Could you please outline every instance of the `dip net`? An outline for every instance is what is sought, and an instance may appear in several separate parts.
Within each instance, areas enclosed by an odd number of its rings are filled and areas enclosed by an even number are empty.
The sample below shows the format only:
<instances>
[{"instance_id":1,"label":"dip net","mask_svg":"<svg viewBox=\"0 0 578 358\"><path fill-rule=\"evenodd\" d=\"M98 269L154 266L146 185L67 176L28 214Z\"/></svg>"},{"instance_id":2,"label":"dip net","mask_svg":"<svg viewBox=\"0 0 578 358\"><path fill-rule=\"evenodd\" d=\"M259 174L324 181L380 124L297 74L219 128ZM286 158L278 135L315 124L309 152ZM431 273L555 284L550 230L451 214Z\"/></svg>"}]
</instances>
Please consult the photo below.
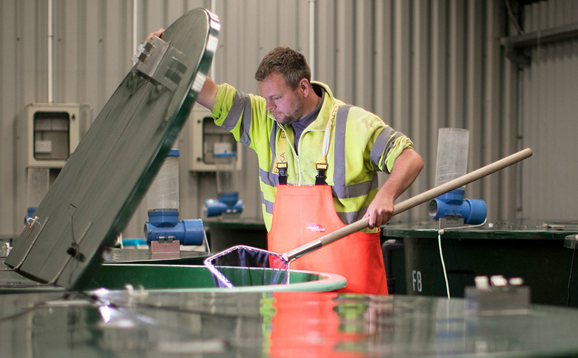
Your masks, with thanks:
<instances>
[{"instance_id":1,"label":"dip net","mask_svg":"<svg viewBox=\"0 0 578 358\"><path fill-rule=\"evenodd\" d=\"M204 264L211 273L216 287L225 287L230 288L244 286L289 284L289 263L280 255L276 253L248 246L241 246L232 247L217 254L205 259Z\"/></svg>"}]
</instances>

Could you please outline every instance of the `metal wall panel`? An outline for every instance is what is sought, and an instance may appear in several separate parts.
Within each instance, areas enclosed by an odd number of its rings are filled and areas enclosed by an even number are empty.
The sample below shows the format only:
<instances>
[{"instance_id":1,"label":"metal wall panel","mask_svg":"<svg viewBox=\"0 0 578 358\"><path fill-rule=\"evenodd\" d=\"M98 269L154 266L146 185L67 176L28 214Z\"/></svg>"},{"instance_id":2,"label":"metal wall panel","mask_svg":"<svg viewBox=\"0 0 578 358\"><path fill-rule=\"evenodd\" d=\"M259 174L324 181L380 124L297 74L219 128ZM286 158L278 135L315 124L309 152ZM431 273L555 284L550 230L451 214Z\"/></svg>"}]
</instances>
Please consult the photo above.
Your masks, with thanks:
<instances>
[{"instance_id":1,"label":"metal wall panel","mask_svg":"<svg viewBox=\"0 0 578 358\"><path fill-rule=\"evenodd\" d=\"M409 96L412 98L410 110L412 114L411 119L411 134L414 139L421 138L420 148L415 147L420 153L426 164L431 160L435 160L435 151L433 138L430 134L433 118L431 111L433 107L430 94L431 92L429 87L432 77L430 69L432 45L431 44L430 35L432 20L430 14L430 9L432 5L430 2L416 2L413 7L412 12L412 18L414 22L414 26L411 50L413 54L413 59L410 70L411 78L411 87ZM415 184L417 188L427 188L432 185L432 181L427 179L431 176L435 175L435 171L432 171L433 166L426 165ZM419 192L414 188L410 188L410 192L414 195ZM429 150L430 146L434 151Z\"/></svg>"},{"instance_id":2,"label":"metal wall panel","mask_svg":"<svg viewBox=\"0 0 578 358\"><path fill-rule=\"evenodd\" d=\"M17 15L17 1L4 1L0 9L0 50L3 55L0 58L0 75L2 79L0 87L0 236L14 233L15 219L14 207L16 198L15 193L14 164L15 160L14 149L16 145L15 140L15 126L14 119L19 109L17 99L19 98L18 91L18 80L16 74L19 62L16 52L16 32L18 19Z\"/></svg>"},{"instance_id":3,"label":"metal wall panel","mask_svg":"<svg viewBox=\"0 0 578 358\"><path fill-rule=\"evenodd\" d=\"M522 187L523 213L524 217L535 218L546 220L578 220L578 192L576 188L576 178L578 178L578 162L575 157L578 152L578 142L576 138L578 131L578 88L575 83L578 76L578 36L558 41L544 42L539 41L526 49L531 57L531 64L521 67L520 88L521 97L520 122L524 145L532 147L535 153L531 162L523 166ZM566 25L578 24L578 4L572 0L542 2L525 6L522 27L526 33L538 32Z\"/></svg>"},{"instance_id":4,"label":"metal wall panel","mask_svg":"<svg viewBox=\"0 0 578 358\"><path fill-rule=\"evenodd\" d=\"M313 64L314 78L330 85L336 97L368 109L381 116L385 121L412 138L426 165L416 183L401 199L429 189L434 182L438 127L459 126L471 130L469 169L475 169L514 151L517 143L517 98L515 66L503 57L498 38L505 36L506 17L503 0L479 1L453 0L275 0L179 0L54 0L55 66L54 101L84 103L90 106L94 118L130 68L133 49L133 5L137 5L138 40L144 39L149 32L169 24L186 11L195 7L213 8L221 20L222 28L213 71L216 82L228 82L247 92L257 92L257 85L253 76L261 58L276 45L288 45L304 53ZM0 3L2 34L0 47L7 56L0 58L3 80L0 95L1 154L0 177L0 235L10 235L19 230L21 213L14 213L15 201L13 171L15 158L8 154L14 147L13 127L16 114L29 102L47 102L46 0L5 0ZM468 186L466 195L471 198L487 200L490 220L512 219L516 214L519 193L517 172L513 169ZM177 143L181 151L181 212L185 218L199 218L204 200L216 193L214 175L187 171L188 136L185 130ZM255 154L247 149L243 159L241 198L245 201L246 217L261 218L257 165ZM140 235L147 211L141 207L127 230L126 236ZM428 219L425 206L421 206L399 216L405 220ZM314 52L310 51L310 33L314 30ZM314 10L313 29L310 28L311 6ZM548 178L542 178L540 184L546 186Z\"/></svg>"}]
</instances>

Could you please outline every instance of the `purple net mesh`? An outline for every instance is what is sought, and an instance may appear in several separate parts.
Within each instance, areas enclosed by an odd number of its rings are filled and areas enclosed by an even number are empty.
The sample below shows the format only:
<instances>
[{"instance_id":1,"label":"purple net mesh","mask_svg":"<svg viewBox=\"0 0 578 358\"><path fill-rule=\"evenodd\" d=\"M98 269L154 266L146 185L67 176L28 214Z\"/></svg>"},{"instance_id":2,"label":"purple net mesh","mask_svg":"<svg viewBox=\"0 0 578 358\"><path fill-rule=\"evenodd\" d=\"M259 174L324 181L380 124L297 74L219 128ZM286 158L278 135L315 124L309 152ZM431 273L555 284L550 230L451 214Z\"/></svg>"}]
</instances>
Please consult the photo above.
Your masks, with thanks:
<instances>
[{"instance_id":1,"label":"purple net mesh","mask_svg":"<svg viewBox=\"0 0 578 358\"><path fill-rule=\"evenodd\" d=\"M284 260L282 256L276 253L248 246L235 246L205 259L204 264L213 275L215 287L226 287L230 288L244 286L287 284L289 283L289 263Z\"/></svg>"}]
</instances>

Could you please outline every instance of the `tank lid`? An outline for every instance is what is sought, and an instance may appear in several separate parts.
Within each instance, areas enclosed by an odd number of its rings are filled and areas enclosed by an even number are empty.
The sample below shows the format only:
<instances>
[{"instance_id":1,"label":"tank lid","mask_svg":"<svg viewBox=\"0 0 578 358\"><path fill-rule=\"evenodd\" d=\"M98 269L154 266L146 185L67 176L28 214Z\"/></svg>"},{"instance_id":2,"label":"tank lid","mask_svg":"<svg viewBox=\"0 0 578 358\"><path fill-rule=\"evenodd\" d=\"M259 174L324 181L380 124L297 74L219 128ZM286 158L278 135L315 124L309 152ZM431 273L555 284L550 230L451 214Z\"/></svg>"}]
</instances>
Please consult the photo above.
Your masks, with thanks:
<instances>
[{"instance_id":1,"label":"tank lid","mask_svg":"<svg viewBox=\"0 0 578 358\"><path fill-rule=\"evenodd\" d=\"M92 288L92 276L99 270L105 249L114 246L121 232L127 225L169 153L197 98L210 67L218 42L219 23L215 15L204 9L194 9L184 14L167 28L162 39L156 38L140 47L134 67L129 71L83 138L29 221L4 262L18 273L42 285L64 287L70 290L82 290ZM161 47L151 46L154 41Z\"/></svg>"}]
</instances>

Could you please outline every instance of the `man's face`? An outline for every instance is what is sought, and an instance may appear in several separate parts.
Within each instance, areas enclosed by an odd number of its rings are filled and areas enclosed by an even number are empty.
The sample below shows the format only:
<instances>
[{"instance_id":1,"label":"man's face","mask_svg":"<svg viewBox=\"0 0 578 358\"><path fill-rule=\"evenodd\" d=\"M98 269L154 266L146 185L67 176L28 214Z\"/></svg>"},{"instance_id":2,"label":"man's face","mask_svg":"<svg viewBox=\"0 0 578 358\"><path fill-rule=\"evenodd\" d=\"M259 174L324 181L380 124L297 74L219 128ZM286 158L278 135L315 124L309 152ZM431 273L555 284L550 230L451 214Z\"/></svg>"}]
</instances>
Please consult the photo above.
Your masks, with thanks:
<instances>
[{"instance_id":1,"label":"man's face","mask_svg":"<svg viewBox=\"0 0 578 358\"><path fill-rule=\"evenodd\" d=\"M267 108L280 124L290 124L299 121L304 116L304 96L300 85L294 91L287 85L282 75L278 73L273 73L264 80L258 83L260 95L266 99L267 104Z\"/></svg>"}]
</instances>

